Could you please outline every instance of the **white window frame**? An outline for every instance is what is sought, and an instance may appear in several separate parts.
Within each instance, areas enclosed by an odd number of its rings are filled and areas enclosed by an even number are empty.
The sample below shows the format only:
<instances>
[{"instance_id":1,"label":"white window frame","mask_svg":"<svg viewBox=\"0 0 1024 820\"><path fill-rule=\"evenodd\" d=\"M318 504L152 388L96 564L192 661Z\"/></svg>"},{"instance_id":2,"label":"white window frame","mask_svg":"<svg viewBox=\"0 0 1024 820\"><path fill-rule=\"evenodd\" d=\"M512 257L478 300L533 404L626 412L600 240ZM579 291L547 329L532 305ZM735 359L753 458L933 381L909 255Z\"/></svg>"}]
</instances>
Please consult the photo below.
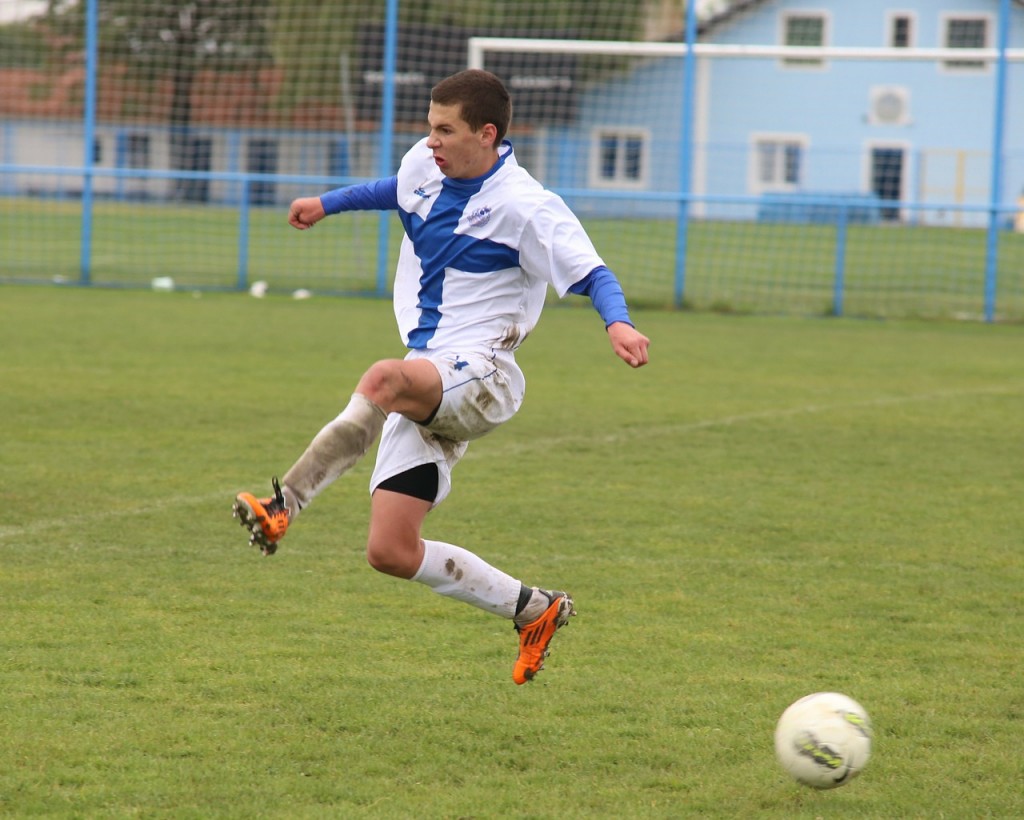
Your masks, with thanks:
<instances>
[{"instance_id":1,"label":"white window frame","mask_svg":"<svg viewBox=\"0 0 1024 820\"><path fill-rule=\"evenodd\" d=\"M806 175L806 159L810 142L808 135L797 133L765 132L754 132L750 134L748 169L748 188L752 195L759 195L765 193L787 193L796 192L803 189ZM798 179L794 182L789 182L785 179L784 164L784 145L797 144L800 149L801 161L798 170ZM766 181L761 177L761 147L765 144L774 144L778 150L774 161L776 173L772 180Z\"/></svg>"},{"instance_id":2,"label":"white window frame","mask_svg":"<svg viewBox=\"0 0 1024 820\"><path fill-rule=\"evenodd\" d=\"M643 190L649 187L651 140L650 130L642 127L622 125L595 126L591 131L591 143L588 173L590 187L608 189L631 190ZM625 152L621 149L626 140L639 140L641 144L639 174L637 178L627 177L625 166ZM610 178L604 175L602 157L602 142L608 138L614 138L619 142L613 174Z\"/></svg>"},{"instance_id":3,"label":"white window frame","mask_svg":"<svg viewBox=\"0 0 1024 820\"><path fill-rule=\"evenodd\" d=\"M830 36L832 24L831 16L827 11L818 9L786 9L779 12L778 20L778 42L784 46L790 45L787 41L788 20L795 18L820 18L822 22L822 38L821 47L830 45ZM823 59L811 58L782 58L779 64L783 69L803 71L814 70L820 71L828 67L827 61Z\"/></svg>"},{"instance_id":4,"label":"white window frame","mask_svg":"<svg viewBox=\"0 0 1024 820\"><path fill-rule=\"evenodd\" d=\"M885 47L896 47L893 42L893 37L895 21L899 18L908 18L910 27L908 44L900 48L917 48L918 17L916 12L911 10L891 10L886 12L885 17L885 28L883 36L883 40Z\"/></svg>"},{"instance_id":5,"label":"white window frame","mask_svg":"<svg viewBox=\"0 0 1024 820\"><path fill-rule=\"evenodd\" d=\"M941 41L938 45L943 48L956 48L948 43L949 28L951 23L959 21L980 21L985 23L985 38L980 48L991 48L996 24L994 16L987 13L977 13L973 12L957 13L949 12L940 15L940 33ZM939 63L941 72L956 75L975 75L987 73L991 70L990 63L982 60L980 65L962 66L953 65L948 61L943 61Z\"/></svg>"}]
</instances>

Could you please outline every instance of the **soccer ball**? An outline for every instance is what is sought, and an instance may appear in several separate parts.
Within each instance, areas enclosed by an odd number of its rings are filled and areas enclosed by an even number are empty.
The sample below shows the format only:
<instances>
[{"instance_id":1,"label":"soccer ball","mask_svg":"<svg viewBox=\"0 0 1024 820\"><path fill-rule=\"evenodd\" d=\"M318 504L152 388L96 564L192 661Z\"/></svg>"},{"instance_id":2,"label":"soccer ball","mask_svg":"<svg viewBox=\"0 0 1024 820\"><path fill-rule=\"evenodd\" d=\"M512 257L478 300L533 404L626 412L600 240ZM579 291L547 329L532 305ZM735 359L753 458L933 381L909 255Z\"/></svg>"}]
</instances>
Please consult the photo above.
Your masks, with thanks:
<instances>
[{"instance_id":1,"label":"soccer ball","mask_svg":"<svg viewBox=\"0 0 1024 820\"><path fill-rule=\"evenodd\" d=\"M847 783L864 769L870 757L872 732L867 712L857 702L842 694L830 692L821 692L805 696L789 706L780 717L775 732L775 747L776 755L783 768L800 783L818 789L832 789Z\"/></svg>"}]
</instances>

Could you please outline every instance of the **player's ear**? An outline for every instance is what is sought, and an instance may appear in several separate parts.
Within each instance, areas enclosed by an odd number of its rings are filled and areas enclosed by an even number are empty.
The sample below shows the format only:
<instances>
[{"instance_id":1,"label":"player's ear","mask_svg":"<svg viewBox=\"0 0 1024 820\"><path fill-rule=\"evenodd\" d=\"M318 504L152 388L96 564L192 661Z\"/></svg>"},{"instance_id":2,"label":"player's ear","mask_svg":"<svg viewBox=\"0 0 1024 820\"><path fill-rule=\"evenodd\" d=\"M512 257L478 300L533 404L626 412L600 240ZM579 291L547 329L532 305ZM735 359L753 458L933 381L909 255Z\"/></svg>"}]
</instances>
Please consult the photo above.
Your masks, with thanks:
<instances>
[{"instance_id":1,"label":"player's ear","mask_svg":"<svg viewBox=\"0 0 1024 820\"><path fill-rule=\"evenodd\" d=\"M481 144L494 148L496 148L497 134L497 129L495 125L487 122L480 130Z\"/></svg>"}]
</instances>

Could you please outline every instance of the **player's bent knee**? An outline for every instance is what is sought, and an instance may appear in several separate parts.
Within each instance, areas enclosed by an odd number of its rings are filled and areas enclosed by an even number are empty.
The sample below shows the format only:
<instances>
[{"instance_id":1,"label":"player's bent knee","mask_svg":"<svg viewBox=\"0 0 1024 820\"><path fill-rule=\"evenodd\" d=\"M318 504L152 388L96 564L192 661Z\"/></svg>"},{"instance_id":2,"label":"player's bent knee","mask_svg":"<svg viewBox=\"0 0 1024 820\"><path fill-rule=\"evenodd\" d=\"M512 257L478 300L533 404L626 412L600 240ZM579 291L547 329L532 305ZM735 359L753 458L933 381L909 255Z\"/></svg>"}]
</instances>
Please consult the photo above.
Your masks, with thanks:
<instances>
[{"instance_id":1,"label":"player's bent knee","mask_svg":"<svg viewBox=\"0 0 1024 820\"><path fill-rule=\"evenodd\" d=\"M375 548L373 544L368 544L366 552L366 558L369 565L375 570L385 574L394 575L394 561L385 550Z\"/></svg>"},{"instance_id":2,"label":"player's bent knee","mask_svg":"<svg viewBox=\"0 0 1024 820\"><path fill-rule=\"evenodd\" d=\"M400 360L381 360L376 362L367 369L359 381L357 391L381 407L389 407L394 400L398 391L396 381L400 371Z\"/></svg>"},{"instance_id":3,"label":"player's bent knee","mask_svg":"<svg viewBox=\"0 0 1024 820\"><path fill-rule=\"evenodd\" d=\"M367 543L366 555L368 564L378 572L396 577L407 579L412 578L418 570L418 562L415 556L415 551L404 549L392 541L385 542L372 540Z\"/></svg>"}]
</instances>

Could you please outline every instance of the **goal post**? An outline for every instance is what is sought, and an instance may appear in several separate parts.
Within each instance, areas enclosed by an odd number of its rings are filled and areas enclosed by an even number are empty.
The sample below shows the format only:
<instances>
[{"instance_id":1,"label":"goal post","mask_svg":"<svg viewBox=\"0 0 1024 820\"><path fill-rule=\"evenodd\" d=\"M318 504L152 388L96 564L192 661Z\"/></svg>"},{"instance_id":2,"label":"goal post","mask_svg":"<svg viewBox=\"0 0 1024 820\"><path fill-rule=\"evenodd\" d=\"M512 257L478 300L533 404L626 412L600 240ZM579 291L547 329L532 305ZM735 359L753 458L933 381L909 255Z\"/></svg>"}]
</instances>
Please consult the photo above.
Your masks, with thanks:
<instances>
[{"instance_id":1,"label":"goal post","mask_svg":"<svg viewBox=\"0 0 1024 820\"><path fill-rule=\"evenodd\" d=\"M928 87L964 82L963 66L1011 67L1015 83L1024 80L1024 49L806 46L694 43L693 99L684 96L687 43L473 36L467 44L467 67L491 69L504 78L517 102L518 66L541 64L553 67L550 78L535 69L530 79L559 89L545 108L533 98L526 124L514 113L511 137L524 161L544 183L561 194L588 224L615 237L602 248L639 297L659 298L675 267L676 235L670 224L684 210L697 228L687 255L687 303L741 309L771 301L782 311L803 303L808 311L832 311L859 304L836 294L859 281L860 269L880 269L869 286L876 295L900 281L939 273L956 290L980 292L964 273L964 253L914 236L875 231L869 247L859 245L867 227L996 229L1014 223L1017 187L1024 187L1024 156L1017 140L1005 152L996 138L993 108L1000 106L998 84L989 79L972 99L972 112L954 115ZM941 121L970 121L969 143L954 143ZM921 251L887 281L883 269L902 267L901 240ZM692 105L692 144L684 151L682 106ZM1005 179L1012 189L999 193L992 180ZM785 261L774 252L788 247ZM945 156L958 158L948 169ZM832 277L827 295L822 283Z\"/></svg>"},{"instance_id":2,"label":"goal post","mask_svg":"<svg viewBox=\"0 0 1024 820\"><path fill-rule=\"evenodd\" d=\"M1000 59L1000 51L995 49L931 48L892 48L724 44L698 43L692 48L697 57L855 60L897 62L926 62L977 61L993 63ZM615 56L680 57L688 54L689 46L682 42L635 42L596 40L566 40L535 38L470 37L468 45L468 68L486 68L484 55L488 52L567 53ZM1024 62L1024 49L1006 49L1004 58L1010 62Z\"/></svg>"}]
</instances>

